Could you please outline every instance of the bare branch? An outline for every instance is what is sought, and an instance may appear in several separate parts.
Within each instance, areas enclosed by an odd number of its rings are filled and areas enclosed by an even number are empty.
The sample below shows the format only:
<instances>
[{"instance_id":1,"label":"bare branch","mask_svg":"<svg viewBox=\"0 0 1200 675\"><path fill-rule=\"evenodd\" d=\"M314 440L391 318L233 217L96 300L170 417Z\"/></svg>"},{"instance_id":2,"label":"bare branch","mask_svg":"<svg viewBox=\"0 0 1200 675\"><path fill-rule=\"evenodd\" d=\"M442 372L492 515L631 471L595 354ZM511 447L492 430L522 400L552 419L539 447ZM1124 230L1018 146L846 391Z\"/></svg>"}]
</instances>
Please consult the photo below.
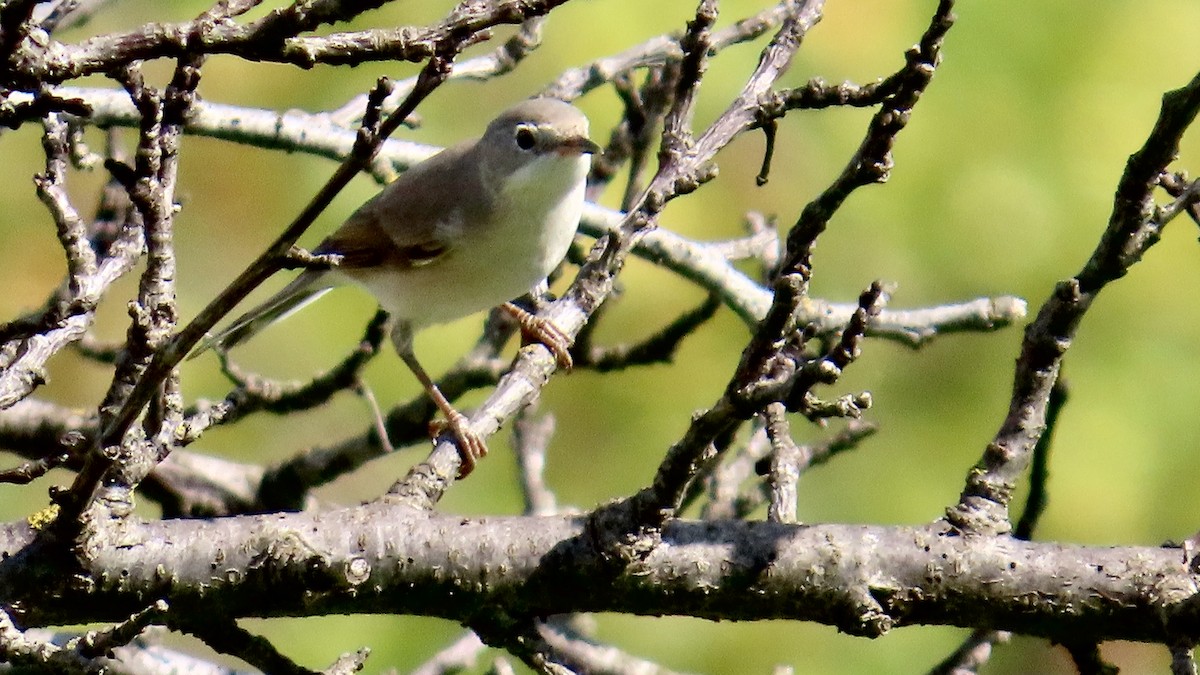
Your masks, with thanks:
<instances>
[{"instance_id":1,"label":"bare branch","mask_svg":"<svg viewBox=\"0 0 1200 675\"><path fill-rule=\"evenodd\" d=\"M473 631L467 631L450 645L444 648L420 666L412 671L409 675L449 675L475 666L486 646Z\"/></svg>"},{"instance_id":2,"label":"bare branch","mask_svg":"<svg viewBox=\"0 0 1200 675\"><path fill-rule=\"evenodd\" d=\"M234 616L383 612L434 616L469 622L480 607L502 607L513 617L552 615L575 611L624 611L653 615L674 614L726 619L790 619L822 622L856 635L876 635L909 624L968 626L982 619L982 606L993 628L1054 638L1080 631L1098 640L1170 641L1172 634L1196 634L1198 620L1190 564L1177 548L1089 546L1028 542L1009 538L963 537L941 523L918 528L859 525L789 525L781 523L670 521L661 532L662 543L633 566L615 568L598 547L608 536L593 529L596 523L573 516L472 518L434 515L403 505L372 505L340 509L204 520L124 521L119 546L97 548L87 560L42 558L43 566L0 566L0 585L11 590L12 617L25 626L124 619L145 605L141 594L164 583L154 566L139 563L150 558L171 570L171 595L181 599L213 591L215 560L223 609ZM12 554L31 545L38 533L26 524L11 524L0 530L0 552ZM95 584L77 588L34 583L34 577L77 570L80 563ZM428 577L431 568L445 571L436 582ZM605 583L575 584L580 577ZM1148 579L1154 583L1130 584L1128 579ZM1048 602L1028 603L1031 596L1047 598ZM276 598L268 608L262 597Z\"/></svg>"},{"instance_id":3,"label":"bare branch","mask_svg":"<svg viewBox=\"0 0 1200 675\"><path fill-rule=\"evenodd\" d=\"M601 372L627 368L639 365L670 362L684 339L691 335L702 325L714 316L721 303L716 296L710 295L702 304L678 317L655 334L637 344L605 347L596 347L588 340L578 339L573 350L576 355L575 364L576 368L592 368ZM590 337L590 332L580 334Z\"/></svg>"},{"instance_id":4,"label":"bare branch","mask_svg":"<svg viewBox=\"0 0 1200 675\"><path fill-rule=\"evenodd\" d=\"M181 613L171 616L171 627L193 635L218 652L233 655L255 666L265 672L287 675L319 675L316 671L312 671L297 664L278 651L268 640L253 634L237 625L232 619L218 616L190 617Z\"/></svg>"},{"instance_id":5,"label":"bare branch","mask_svg":"<svg viewBox=\"0 0 1200 675\"><path fill-rule=\"evenodd\" d=\"M448 80L462 79L484 81L499 77L510 72L541 44L544 14L525 20L518 31L503 44L488 55L459 61L449 76ZM359 95L329 114L330 118L340 125L348 126L360 121L367 97ZM389 111L394 109L416 84L416 77L396 82L395 90L382 102L382 110Z\"/></svg>"},{"instance_id":6,"label":"bare branch","mask_svg":"<svg viewBox=\"0 0 1200 675\"><path fill-rule=\"evenodd\" d=\"M929 675L974 675L987 664L991 656L994 644L1008 642L1010 636L1008 632L982 629L976 629L963 643L958 649L939 664L929 671Z\"/></svg>"},{"instance_id":7,"label":"bare branch","mask_svg":"<svg viewBox=\"0 0 1200 675\"><path fill-rule=\"evenodd\" d=\"M180 429L179 444L184 445L195 442L209 427L232 423L250 414L261 411L279 414L311 409L327 402L336 394L352 386L359 377L364 367L377 355L388 328L388 315L380 310L368 323L359 344L336 365L306 382L277 382L245 372L225 355L221 355L222 370L237 387L218 403L201 401L185 412L185 418Z\"/></svg>"},{"instance_id":8,"label":"bare branch","mask_svg":"<svg viewBox=\"0 0 1200 675\"><path fill-rule=\"evenodd\" d=\"M1159 238L1164 223L1157 218L1151 194L1168 165L1177 155L1181 137L1200 111L1200 74L1185 86L1165 95L1158 119L1142 147L1130 157L1118 185L1110 219L1098 245L1077 276L1059 283L1027 330L1014 376L1014 386L1008 415L982 457L969 474L958 504L948 510L947 516L954 525L968 531L1007 532L1011 526L1008 520L1008 501L1044 430L1050 393L1059 376L1064 357L1083 318L1100 291L1109 283L1120 278Z\"/></svg>"},{"instance_id":9,"label":"bare branch","mask_svg":"<svg viewBox=\"0 0 1200 675\"><path fill-rule=\"evenodd\" d=\"M1117 675L1119 668L1105 661L1100 652L1100 644L1096 642L1084 641L1067 641L1063 643L1081 675Z\"/></svg>"},{"instance_id":10,"label":"bare branch","mask_svg":"<svg viewBox=\"0 0 1200 675\"><path fill-rule=\"evenodd\" d=\"M547 450L555 428L555 418L548 413L534 418L528 407L518 415L514 422L512 447L515 453L520 474L520 483L525 502L524 513L531 515L553 515L559 511L555 494L545 485L544 476Z\"/></svg>"},{"instance_id":11,"label":"bare branch","mask_svg":"<svg viewBox=\"0 0 1200 675\"><path fill-rule=\"evenodd\" d=\"M657 664L629 654L610 645L602 644L583 635L564 620L558 619L538 623L536 627L537 633L562 661L573 666L574 672L619 675L649 674L656 675L676 675L678 671L673 671Z\"/></svg>"},{"instance_id":12,"label":"bare branch","mask_svg":"<svg viewBox=\"0 0 1200 675\"><path fill-rule=\"evenodd\" d=\"M351 65L380 60L423 61L442 54L446 45L503 23L517 23L546 13L566 0L500 0L489 4L462 3L441 23L431 26L368 30L319 36L299 36L324 24L350 20L355 15L384 4L384 0L348 4L340 0L319 0L273 10L267 16L245 25L206 14L193 21L180 24L149 24L136 31L95 37L73 46L52 41L48 44L22 43L23 77L47 83L57 83L87 75L107 72L129 61L184 57L188 55L232 54L248 60L287 63L307 68L318 64Z\"/></svg>"},{"instance_id":13,"label":"bare branch","mask_svg":"<svg viewBox=\"0 0 1200 675\"><path fill-rule=\"evenodd\" d=\"M766 421L765 428L772 447L769 481L771 497L768 514L768 519L773 522L788 523L797 523L796 503L797 499L797 486L802 464L807 464L804 452L791 437L790 426L785 415L786 409L780 402L767 405L765 413Z\"/></svg>"},{"instance_id":14,"label":"bare branch","mask_svg":"<svg viewBox=\"0 0 1200 675\"><path fill-rule=\"evenodd\" d=\"M35 671L51 671L55 670L85 672L93 667L91 660L70 649L61 648L50 643L29 637L15 625L12 615L7 610L0 610L0 661L27 667Z\"/></svg>"},{"instance_id":15,"label":"bare branch","mask_svg":"<svg viewBox=\"0 0 1200 675\"><path fill-rule=\"evenodd\" d=\"M168 603L159 599L146 608L132 615L125 621L106 630L87 633L80 642L79 649L84 656L94 658L106 655L116 648L129 644L150 625L161 621L168 611Z\"/></svg>"},{"instance_id":16,"label":"bare branch","mask_svg":"<svg viewBox=\"0 0 1200 675\"><path fill-rule=\"evenodd\" d=\"M1183 645L1176 644L1171 646L1171 669L1172 675L1196 675L1197 668L1193 652L1194 646L1190 643Z\"/></svg>"}]
</instances>

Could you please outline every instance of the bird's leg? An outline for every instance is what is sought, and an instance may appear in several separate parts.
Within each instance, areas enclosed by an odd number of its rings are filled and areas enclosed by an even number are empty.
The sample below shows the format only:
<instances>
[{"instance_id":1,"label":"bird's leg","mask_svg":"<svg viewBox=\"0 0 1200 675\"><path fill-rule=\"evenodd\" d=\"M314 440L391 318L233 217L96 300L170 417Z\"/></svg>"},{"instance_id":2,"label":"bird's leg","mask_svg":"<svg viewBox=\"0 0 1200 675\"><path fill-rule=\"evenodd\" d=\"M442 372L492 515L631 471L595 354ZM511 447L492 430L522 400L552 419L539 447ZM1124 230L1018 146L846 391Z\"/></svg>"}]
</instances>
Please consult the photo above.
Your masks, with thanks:
<instances>
[{"instance_id":1,"label":"bird's leg","mask_svg":"<svg viewBox=\"0 0 1200 675\"><path fill-rule=\"evenodd\" d=\"M461 461L458 478L464 478L473 471L478 459L486 456L488 449L484 439L469 428L467 418L455 409L437 387L419 363L411 349L403 349L398 344L397 348L400 355L446 418L445 427L449 429L456 439ZM430 426L435 434L440 432L442 425L434 424Z\"/></svg>"},{"instance_id":2,"label":"bird's leg","mask_svg":"<svg viewBox=\"0 0 1200 675\"><path fill-rule=\"evenodd\" d=\"M573 364L569 350L573 340L552 322L537 316L508 301L501 307L506 311L517 321L523 336L529 340L539 342L548 348L554 356L559 367L565 370L570 370Z\"/></svg>"}]
</instances>

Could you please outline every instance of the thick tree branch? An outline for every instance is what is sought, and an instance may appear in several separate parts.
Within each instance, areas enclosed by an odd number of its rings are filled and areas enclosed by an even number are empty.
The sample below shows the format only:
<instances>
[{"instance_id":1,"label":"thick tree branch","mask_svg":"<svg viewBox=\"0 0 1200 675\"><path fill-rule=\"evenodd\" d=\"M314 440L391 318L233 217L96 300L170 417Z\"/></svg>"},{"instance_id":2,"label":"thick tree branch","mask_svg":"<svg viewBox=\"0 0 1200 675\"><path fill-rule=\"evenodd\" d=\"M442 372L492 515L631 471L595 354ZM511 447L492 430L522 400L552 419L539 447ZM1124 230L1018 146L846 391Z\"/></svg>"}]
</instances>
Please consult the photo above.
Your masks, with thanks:
<instances>
[{"instance_id":1,"label":"thick tree branch","mask_svg":"<svg viewBox=\"0 0 1200 675\"><path fill-rule=\"evenodd\" d=\"M856 635L879 635L899 626L925 624L990 627L1055 639L1074 634L1107 639L1170 642L1178 637L1200 635L1200 582L1195 561L1180 548L1098 547L1026 542L1005 537L964 537L944 526L793 525L734 521L669 521L662 532L662 543L637 564L616 571L595 546L594 532L579 517L470 518L432 515L403 507L376 505L316 513L252 516L202 521L121 521L109 534L121 546L97 546L84 571L92 583L65 587L45 580L76 573L71 562L55 557L40 558L40 565L0 565L0 587L22 626L122 620L144 607L145 596L166 598L174 612L203 607L207 595L220 592L224 610L232 617L372 612L439 616L468 623L480 607L506 607L510 615L532 617L580 611L611 611L735 620L791 619L822 622ZM37 532L21 522L0 528L0 553L13 561L41 550Z\"/></svg>"}]
</instances>

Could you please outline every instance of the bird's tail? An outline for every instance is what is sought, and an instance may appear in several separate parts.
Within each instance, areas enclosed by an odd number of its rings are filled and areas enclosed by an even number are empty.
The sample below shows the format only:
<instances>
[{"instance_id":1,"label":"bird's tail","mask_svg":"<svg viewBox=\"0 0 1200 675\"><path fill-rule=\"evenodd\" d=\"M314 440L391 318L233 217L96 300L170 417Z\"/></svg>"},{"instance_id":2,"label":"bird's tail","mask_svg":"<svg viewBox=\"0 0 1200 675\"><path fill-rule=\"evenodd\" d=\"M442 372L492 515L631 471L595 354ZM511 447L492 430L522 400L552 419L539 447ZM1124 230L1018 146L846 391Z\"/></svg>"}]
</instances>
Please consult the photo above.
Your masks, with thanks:
<instances>
[{"instance_id":1,"label":"bird's tail","mask_svg":"<svg viewBox=\"0 0 1200 675\"><path fill-rule=\"evenodd\" d=\"M236 319L222 331L214 335L207 336L191 353L188 358L193 358L212 348L227 350L246 341L268 326L299 310L331 289L333 285L329 276L321 272L306 271L269 299Z\"/></svg>"}]
</instances>

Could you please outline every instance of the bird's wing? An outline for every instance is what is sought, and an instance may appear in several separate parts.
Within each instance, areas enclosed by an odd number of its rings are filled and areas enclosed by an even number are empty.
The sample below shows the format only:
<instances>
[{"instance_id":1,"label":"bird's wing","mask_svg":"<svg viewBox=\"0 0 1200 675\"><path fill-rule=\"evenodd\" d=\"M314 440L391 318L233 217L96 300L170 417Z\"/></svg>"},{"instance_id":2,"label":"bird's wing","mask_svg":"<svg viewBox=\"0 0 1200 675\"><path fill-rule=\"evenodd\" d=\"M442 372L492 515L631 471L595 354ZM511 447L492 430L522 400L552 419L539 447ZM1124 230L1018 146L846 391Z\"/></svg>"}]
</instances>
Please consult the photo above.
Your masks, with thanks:
<instances>
[{"instance_id":1,"label":"bird's wing","mask_svg":"<svg viewBox=\"0 0 1200 675\"><path fill-rule=\"evenodd\" d=\"M341 258L337 268L348 270L380 267L407 268L419 266L433 262L449 249L448 243L434 236L421 240L415 238L411 243L400 245L393 241L381 225L379 219L374 213L360 209L334 233L324 240L313 252L319 254L338 254Z\"/></svg>"},{"instance_id":2,"label":"bird's wing","mask_svg":"<svg viewBox=\"0 0 1200 675\"><path fill-rule=\"evenodd\" d=\"M408 171L357 210L344 224L317 247L316 253L335 253L343 256L339 267L348 269L379 266L412 267L429 264L448 252L463 230L469 227L490 196L478 192L475 167L464 170L464 161L470 162L468 143L445 150ZM465 191L472 191L481 198L470 201L478 206L473 209L461 199Z\"/></svg>"}]
</instances>

